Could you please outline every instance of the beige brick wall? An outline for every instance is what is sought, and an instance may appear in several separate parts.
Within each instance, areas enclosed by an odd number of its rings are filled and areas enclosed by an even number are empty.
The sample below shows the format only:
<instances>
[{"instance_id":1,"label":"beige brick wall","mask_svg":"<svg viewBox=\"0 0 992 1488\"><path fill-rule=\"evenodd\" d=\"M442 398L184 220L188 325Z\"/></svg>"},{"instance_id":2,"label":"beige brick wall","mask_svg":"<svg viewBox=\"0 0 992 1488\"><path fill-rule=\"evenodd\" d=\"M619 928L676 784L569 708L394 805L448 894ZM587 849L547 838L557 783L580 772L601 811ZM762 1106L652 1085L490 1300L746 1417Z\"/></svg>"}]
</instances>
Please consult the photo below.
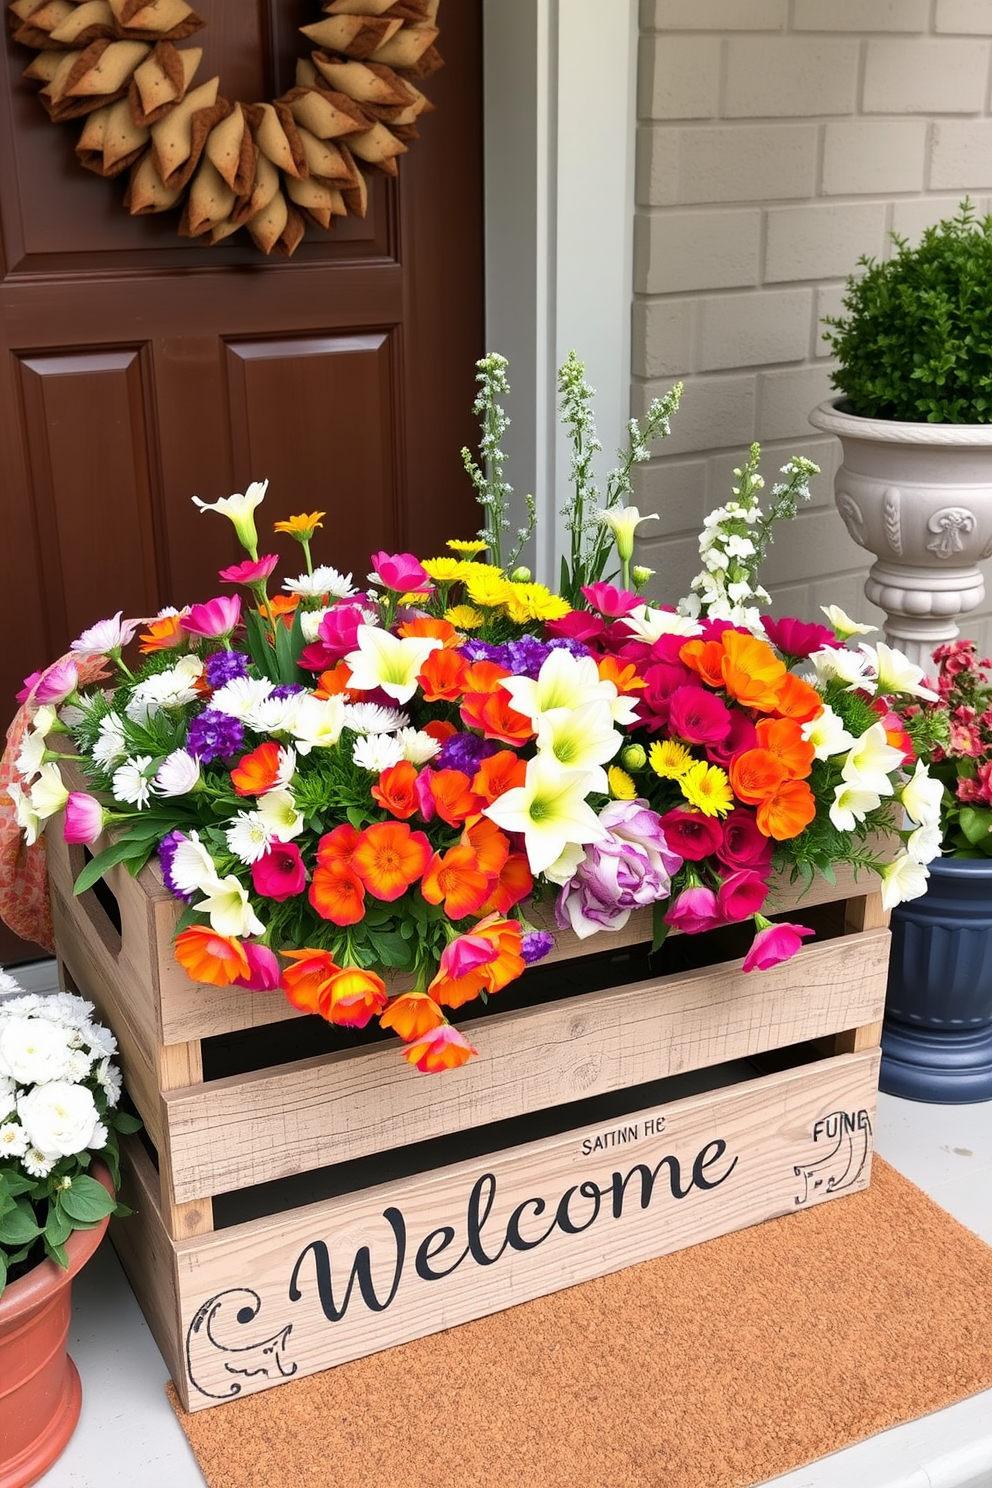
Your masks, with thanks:
<instances>
[{"instance_id":1,"label":"beige brick wall","mask_svg":"<svg viewBox=\"0 0 992 1488\"><path fill-rule=\"evenodd\" d=\"M992 187L992 0L641 0L632 365L635 413L680 377L686 385L682 408L660 455L638 470L635 498L640 508L661 513L660 534L641 544L639 558L657 570L651 592L670 600L684 593L698 567L696 536L705 512L726 498L748 443L761 440L769 485L791 453L803 453L822 466L810 505L778 538L765 569L776 610L818 619L818 605L835 602L861 617L879 620L862 594L869 558L849 537L833 505L832 486L840 445L809 428L808 411L832 393L830 349L822 339L821 318L839 312L844 281L860 255L887 256L891 230L914 240L925 226L953 213L966 192L986 212ZM986 650L992 650L992 566L988 564L986 605L964 625Z\"/></svg>"}]
</instances>

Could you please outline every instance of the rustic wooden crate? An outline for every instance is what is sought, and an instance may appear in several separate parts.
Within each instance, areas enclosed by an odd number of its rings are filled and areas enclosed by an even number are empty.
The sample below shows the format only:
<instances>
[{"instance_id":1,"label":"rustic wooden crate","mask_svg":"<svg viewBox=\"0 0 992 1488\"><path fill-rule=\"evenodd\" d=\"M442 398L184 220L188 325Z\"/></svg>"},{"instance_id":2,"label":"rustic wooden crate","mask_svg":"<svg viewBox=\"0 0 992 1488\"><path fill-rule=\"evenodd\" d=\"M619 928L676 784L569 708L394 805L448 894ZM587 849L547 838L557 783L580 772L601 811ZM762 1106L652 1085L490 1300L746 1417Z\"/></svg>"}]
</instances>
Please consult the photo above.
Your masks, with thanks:
<instances>
[{"instance_id":1,"label":"rustic wooden crate","mask_svg":"<svg viewBox=\"0 0 992 1488\"><path fill-rule=\"evenodd\" d=\"M794 960L765 973L741 974L739 960L632 980L618 959L614 983L573 995L545 995L459 1023L481 1054L462 1069L424 1077L406 1065L394 1038L310 1052L311 1024L279 996L193 985L172 958L171 940L178 909L152 866L134 880L122 869L76 900L70 891L84 854L49 838L50 879L60 959L66 982L90 997L117 1035L127 1087L146 1125L147 1143L129 1141L127 1163L137 1213L117 1228L117 1247L186 1405L193 1410L410 1339L867 1184L889 940L878 897L846 876L813 885L801 905L832 907L840 934L806 945ZM650 913L641 912L619 934L585 943L561 934L553 958L578 978L607 940L615 957L650 939ZM218 1049L250 1040L251 1029L276 1051L239 1072L213 1077ZM770 1074L723 1066L803 1045ZM774 909L790 910L798 896L780 885Z\"/></svg>"}]
</instances>

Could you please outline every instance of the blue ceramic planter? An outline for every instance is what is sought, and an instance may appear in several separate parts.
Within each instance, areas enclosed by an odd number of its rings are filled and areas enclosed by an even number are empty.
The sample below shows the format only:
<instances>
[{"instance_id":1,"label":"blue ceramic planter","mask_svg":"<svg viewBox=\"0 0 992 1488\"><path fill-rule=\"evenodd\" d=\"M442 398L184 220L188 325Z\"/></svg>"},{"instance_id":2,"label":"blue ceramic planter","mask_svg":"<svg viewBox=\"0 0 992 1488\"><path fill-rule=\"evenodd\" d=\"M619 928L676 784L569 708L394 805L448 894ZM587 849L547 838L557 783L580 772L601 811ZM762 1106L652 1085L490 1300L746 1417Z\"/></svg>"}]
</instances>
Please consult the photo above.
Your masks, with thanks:
<instances>
[{"instance_id":1,"label":"blue ceramic planter","mask_svg":"<svg viewBox=\"0 0 992 1488\"><path fill-rule=\"evenodd\" d=\"M931 862L928 893L893 910L891 922L892 938L882 1049L880 1088L888 1093L924 1102L951 1104L975 1102L992 1098L992 860L944 859Z\"/></svg>"}]
</instances>

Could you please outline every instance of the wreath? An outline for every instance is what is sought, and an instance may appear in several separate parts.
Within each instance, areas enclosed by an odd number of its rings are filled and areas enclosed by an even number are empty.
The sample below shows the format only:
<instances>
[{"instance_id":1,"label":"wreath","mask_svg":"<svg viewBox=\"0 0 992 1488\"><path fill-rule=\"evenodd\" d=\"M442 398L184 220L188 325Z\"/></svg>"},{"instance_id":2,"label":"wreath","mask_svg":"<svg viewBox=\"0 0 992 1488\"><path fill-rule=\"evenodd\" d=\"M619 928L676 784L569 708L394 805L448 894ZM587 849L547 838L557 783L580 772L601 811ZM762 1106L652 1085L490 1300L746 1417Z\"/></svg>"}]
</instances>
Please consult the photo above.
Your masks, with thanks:
<instances>
[{"instance_id":1,"label":"wreath","mask_svg":"<svg viewBox=\"0 0 992 1488\"><path fill-rule=\"evenodd\" d=\"M14 39L37 53L23 75L41 84L38 94L52 121L86 119L75 150L82 166L104 177L130 173L123 204L133 216L183 208L178 233L213 246L244 227L262 252L294 253L309 222L328 230L339 216L366 214L368 171L396 176L398 159L417 136L417 119L433 107L416 84L443 64L435 46L439 0L326 0L323 19L301 28L310 43L310 55L297 59L295 85L278 99L260 103L233 102L219 96L220 79L194 84L203 48L176 46L207 25L184 0L12 0L8 11Z\"/></svg>"}]
</instances>

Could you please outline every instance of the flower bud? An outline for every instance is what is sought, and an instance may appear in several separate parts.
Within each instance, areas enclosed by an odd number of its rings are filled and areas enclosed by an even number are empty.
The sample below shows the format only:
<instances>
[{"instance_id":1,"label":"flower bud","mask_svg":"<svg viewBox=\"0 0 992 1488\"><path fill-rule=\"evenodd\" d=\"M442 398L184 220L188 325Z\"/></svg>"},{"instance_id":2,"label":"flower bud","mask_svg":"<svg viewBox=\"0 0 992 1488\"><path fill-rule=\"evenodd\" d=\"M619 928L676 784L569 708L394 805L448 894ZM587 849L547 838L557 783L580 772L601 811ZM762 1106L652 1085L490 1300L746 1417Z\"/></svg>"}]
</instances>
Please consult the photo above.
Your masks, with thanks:
<instances>
[{"instance_id":1,"label":"flower bud","mask_svg":"<svg viewBox=\"0 0 992 1488\"><path fill-rule=\"evenodd\" d=\"M524 583L530 583L532 580L532 572L528 567L521 565L513 570L509 577L511 582Z\"/></svg>"},{"instance_id":2,"label":"flower bud","mask_svg":"<svg viewBox=\"0 0 992 1488\"><path fill-rule=\"evenodd\" d=\"M625 769L637 771L643 769L648 761L645 749L639 744L633 744L624 748L621 754L621 762Z\"/></svg>"},{"instance_id":3,"label":"flower bud","mask_svg":"<svg viewBox=\"0 0 992 1488\"><path fill-rule=\"evenodd\" d=\"M655 570L639 565L634 565L631 570L631 579L637 589L641 588L650 578L654 576Z\"/></svg>"}]
</instances>

